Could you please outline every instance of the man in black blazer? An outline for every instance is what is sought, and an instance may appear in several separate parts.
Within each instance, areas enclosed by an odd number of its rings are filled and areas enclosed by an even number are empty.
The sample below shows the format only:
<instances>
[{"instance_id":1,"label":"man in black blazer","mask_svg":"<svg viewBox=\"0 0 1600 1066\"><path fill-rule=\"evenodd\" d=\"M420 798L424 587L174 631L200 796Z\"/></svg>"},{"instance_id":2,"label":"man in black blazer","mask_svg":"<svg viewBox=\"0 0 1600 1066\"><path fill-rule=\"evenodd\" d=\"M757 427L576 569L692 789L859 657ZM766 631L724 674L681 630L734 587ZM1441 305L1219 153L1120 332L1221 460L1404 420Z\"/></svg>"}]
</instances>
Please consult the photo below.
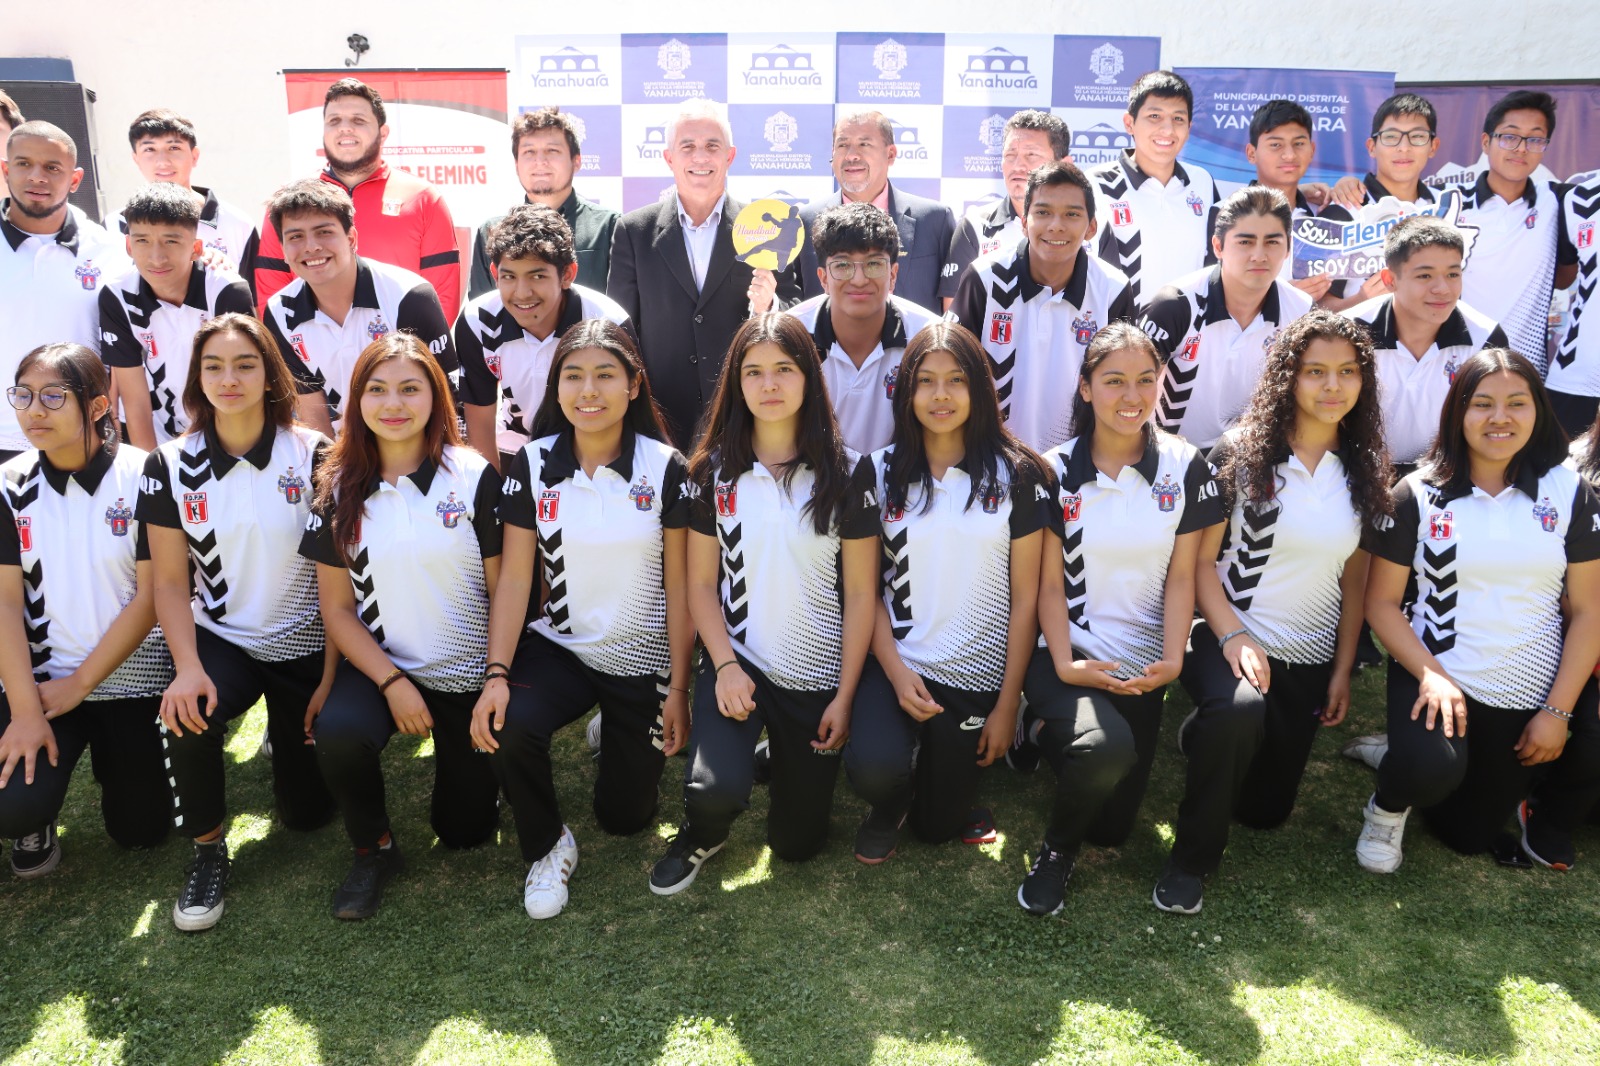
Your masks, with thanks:
<instances>
[{"instance_id":1,"label":"man in black blazer","mask_svg":"<svg viewBox=\"0 0 1600 1066\"><path fill-rule=\"evenodd\" d=\"M894 219L901 244L895 295L942 314L942 301L935 295L956 225L952 209L936 201L897 189L888 181L888 172L898 153L890 120L878 111L862 111L844 115L835 123L831 166L840 190L828 197L807 203L800 211L808 230L823 211L846 202L864 202L877 205ZM815 250L808 238L801 249L800 276L804 295L809 298L823 293Z\"/></svg>"},{"instance_id":2,"label":"man in black blazer","mask_svg":"<svg viewBox=\"0 0 1600 1066\"><path fill-rule=\"evenodd\" d=\"M795 267L776 273L734 261L732 226L743 204L726 196L726 173L736 153L725 114L708 101L690 101L669 122L663 156L673 174L675 186L661 202L626 213L616 225L606 291L626 311L634 324L653 394L665 412L674 443L687 451L701 416L712 398L730 341L748 314L784 309L800 301L799 284Z\"/></svg>"}]
</instances>

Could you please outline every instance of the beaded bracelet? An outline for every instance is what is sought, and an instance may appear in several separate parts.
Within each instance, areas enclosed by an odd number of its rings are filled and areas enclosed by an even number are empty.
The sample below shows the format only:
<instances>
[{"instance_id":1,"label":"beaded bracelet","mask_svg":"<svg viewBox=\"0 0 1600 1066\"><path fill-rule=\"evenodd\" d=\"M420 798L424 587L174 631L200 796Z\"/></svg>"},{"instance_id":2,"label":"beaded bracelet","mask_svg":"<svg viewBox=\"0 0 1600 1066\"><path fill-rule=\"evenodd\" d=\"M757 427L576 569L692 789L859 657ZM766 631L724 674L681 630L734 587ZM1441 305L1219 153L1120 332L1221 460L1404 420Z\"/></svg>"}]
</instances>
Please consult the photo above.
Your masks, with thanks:
<instances>
[{"instance_id":1,"label":"beaded bracelet","mask_svg":"<svg viewBox=\"0 0 1600 1066\"><path fill-rule=\"evenodd\" d=\"M1242 627L1232 631L1220 639L1218 643L1219 648L1224 647L1230 641L1236 637L1247 634L1247 630Z\"/></svg>"},{"instance_id":2,"label":"beaded bracelet","mask_svg":"<svg viewBox=\"0 0 1600 1066\"><path fill-rule=\"evenodd\" d=\"M1546 713L1564 722L1570 722L1574 715L1570 712L1563 711L1548 704L1543 704L1539 709L1544 713Z\"/></svg>"}]
</instances>

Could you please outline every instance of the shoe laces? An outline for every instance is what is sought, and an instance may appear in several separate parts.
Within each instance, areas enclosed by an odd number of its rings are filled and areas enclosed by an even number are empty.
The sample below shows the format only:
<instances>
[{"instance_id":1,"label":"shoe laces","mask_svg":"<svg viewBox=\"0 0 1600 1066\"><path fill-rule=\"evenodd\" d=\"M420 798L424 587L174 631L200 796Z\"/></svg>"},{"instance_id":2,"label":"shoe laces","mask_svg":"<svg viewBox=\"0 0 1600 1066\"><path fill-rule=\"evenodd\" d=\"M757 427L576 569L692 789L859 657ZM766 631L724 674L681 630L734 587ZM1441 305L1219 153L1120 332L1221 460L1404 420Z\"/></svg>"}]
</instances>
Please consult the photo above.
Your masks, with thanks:
<instances>
[{"instance_id":1,"label":"shoe laces","mask_svg":"<svg viewBox=\"0 0 1600 1066\"><path fill-rule=\"evenodd\" d=\"M180 900L180 906L186 909L196 905L212 906L220 895L229 861L226 851L220 848L197 848L194 858L187 867L188 878Z\"/></svg>"},{"instance_id":2,"label":"shoe laces","mask_svg":"<svg viewBox=\"0 0 1600 1066\"><path fill-rule=\"evenodd\" d=\"M1041 846L1030 871L1030 876L1036 876L1042 873L1051 873L1064 879L1069 865L1067 856L1063 853L1045 846Z\"/></svg>"},{"instance_id":3,"label":"shoe laces","mask_svg":"<svg viewBox=\"0 0 1600 1066\"><path fill-rule=\"evenodd\" d=\"M17 839L16 846L19 851L26 852L38 852L46 849L49 832L48 828L25 835Z\"/></svg>"},{"instance_id":4,"label":"shoe laces","mask_svg":"<svg viewBox=\"0 0 1600 1066\"><path fill-rule=\"evenodd\" d=\"M553 850L533 864L527 878L527 887L540 891L554 889L560 882Z\"/></svg>"}]
</instances>

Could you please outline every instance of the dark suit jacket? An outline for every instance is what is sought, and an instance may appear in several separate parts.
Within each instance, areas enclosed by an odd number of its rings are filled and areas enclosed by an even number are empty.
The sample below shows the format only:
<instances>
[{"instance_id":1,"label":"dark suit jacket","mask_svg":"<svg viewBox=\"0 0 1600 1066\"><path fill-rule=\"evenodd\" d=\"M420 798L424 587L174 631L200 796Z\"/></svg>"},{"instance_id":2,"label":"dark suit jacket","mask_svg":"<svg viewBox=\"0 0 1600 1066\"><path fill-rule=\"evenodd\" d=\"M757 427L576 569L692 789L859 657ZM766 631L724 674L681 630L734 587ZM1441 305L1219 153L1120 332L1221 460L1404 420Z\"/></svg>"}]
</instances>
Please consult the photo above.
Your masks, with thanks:
<instances>
[{"instance_id":1,"label":"dark suit jacket","mask_svg":"<svg viewBox=\"0 0 1600 1066\"><path fill-rule=\"evenodd\" d=\"M895 189L892 180L889 184L889 212L896 224L900 240L899 267L894 294L939 314L943 314L943 305L936 292L955 228L955 218L950 208L939 202ZM824 210L843 203L842 193L837 191L829 197L811 202L802 207L800 214L808 229L799 262L803 295L808 298L821 294L823 290L817 277L818 261L810 236L810 227Z\"/></svg>"},{"instance_id":2,"label":"dark suit jacket","mask_svg":"<svg viewBox=\"0 0 1600 1066\"><path fill-rule=\"evenodd\" d=\"M729 198L725 201L705 283L697 293L674 193L663 201L624 214L614 232L606 292L624 308L634 324L653 394L666 413L675 444L687 450L701 415L712 399L730 341L748 314L747 291L754 275L751 267L735 260L732 239L733 221L744 204ZM785 309L799 302L800 290L795 267L778 273L774 310Z\"/></svg>"}]
</instances>

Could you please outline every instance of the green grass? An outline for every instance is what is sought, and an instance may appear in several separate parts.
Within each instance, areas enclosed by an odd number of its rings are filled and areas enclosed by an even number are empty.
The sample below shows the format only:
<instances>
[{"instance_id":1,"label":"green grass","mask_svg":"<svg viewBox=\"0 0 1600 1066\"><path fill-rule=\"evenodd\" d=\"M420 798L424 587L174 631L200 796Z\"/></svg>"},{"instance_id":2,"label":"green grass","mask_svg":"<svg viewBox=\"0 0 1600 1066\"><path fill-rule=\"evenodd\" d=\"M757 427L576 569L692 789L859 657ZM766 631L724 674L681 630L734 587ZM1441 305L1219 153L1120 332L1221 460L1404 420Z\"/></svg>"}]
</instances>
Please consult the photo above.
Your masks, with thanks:
<instances>
[{"instance_id":1,"label":"green grass","mask_svg":"<svg viewBox=\"0 0 1600 1066\"><path fill-rule=\"evenodd\" d=\"M1352 724L1319 738L1296 815L1276 834L1239 829L1199 917L1161 915L1149 901L1182 780L1171 732L1187 708L1174 700L1141 823L1126 848L1083 854L1062 915L1041 921L1021 913L1013 898L1028 852L1038 841L1051 775L985 771L981 789L1005 836L990 848L906 844L888 865L867 869L848 853L862 806L841 778L830 845L820 858L798 867L770 860L763 846L764 790L692 890L667 900L649 894L645 876L680 810L678 760L669 763L659 830L626 840L604 837L587 807L594 774L576 727L557 740L558 784L582 852L566 914L535 924L520 909L522 866L508 817L500 844L461 854L433 848L425 820L432 765L403 737L387 753L391 807L411 864L373 921L346 925L328 917L328 899L349 858L339 826L300 836L271 826L267 766L253 754L263 722L258 708L230 741L235 864L226 920L208 935L180 935L169 919L188 844L124 854L104 837L86 763L63 814L65 858L58 873L27 886L0 872L0 1063L343 1063L776 1064L1377 1063L1600 1062L1599 833L1585 831L1576 873L1517 872L1453 855L1414 826L1401 872L1388 878L1363 874L1351 852L1371 774L1336 755L1343 738L1379 726L1378 677L1361 679Z\"/></svg>"}]
</instances>

